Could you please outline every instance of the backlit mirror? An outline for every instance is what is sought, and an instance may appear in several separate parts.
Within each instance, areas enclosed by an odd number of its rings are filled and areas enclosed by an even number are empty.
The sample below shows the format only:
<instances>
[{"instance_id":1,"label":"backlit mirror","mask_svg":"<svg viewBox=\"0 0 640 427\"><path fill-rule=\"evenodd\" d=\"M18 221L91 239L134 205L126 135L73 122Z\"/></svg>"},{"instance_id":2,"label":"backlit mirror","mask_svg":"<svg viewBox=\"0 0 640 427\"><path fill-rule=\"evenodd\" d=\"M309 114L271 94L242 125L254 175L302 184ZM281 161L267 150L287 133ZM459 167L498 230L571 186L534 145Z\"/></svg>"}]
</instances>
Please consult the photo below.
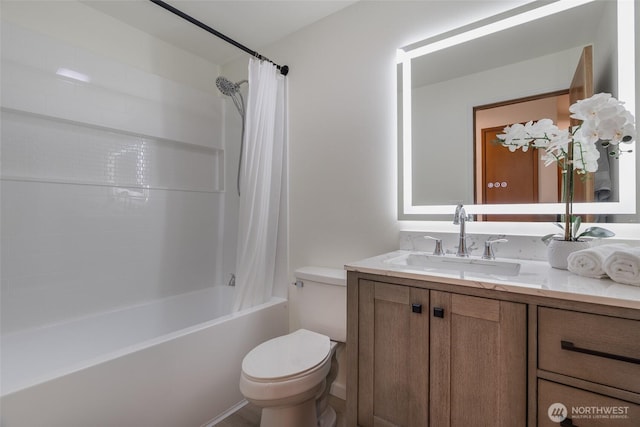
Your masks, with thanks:
<instances>
[{"instance_id":1,"label":"backlit mirror","mask_svg":"<svg viewBox=\"0 0 640 427\"><path fill-rule=\"evenodd\" d=\"M626 107L635 114L635 83L634 2L626 0L610 1L586 1L535 2L493 18L398 50L399 164L399 219L437 219L437 215L452 215L456 203L463 202L467 207L467 212L500 221L494 214L523 214L554 215L563 213L564 204L540 199L535 203L475 203L483 200L477 177L478 159L481 154L476 145L476 112L487 106L567 91L584 47L590 46L593 51L593 92L608 92L626 103ZM618 214L636 214L636 197L635 144L625 147L634 151L610 162L611 197L602 202L575 203L574 213L598 215L606 221L615 221ZM493 125L498 126L524 120L501 112ZM542 113L527 119L536 120L549 116ZM556 170L553 164L546 168Z\"/></svg>"}]
</instances>

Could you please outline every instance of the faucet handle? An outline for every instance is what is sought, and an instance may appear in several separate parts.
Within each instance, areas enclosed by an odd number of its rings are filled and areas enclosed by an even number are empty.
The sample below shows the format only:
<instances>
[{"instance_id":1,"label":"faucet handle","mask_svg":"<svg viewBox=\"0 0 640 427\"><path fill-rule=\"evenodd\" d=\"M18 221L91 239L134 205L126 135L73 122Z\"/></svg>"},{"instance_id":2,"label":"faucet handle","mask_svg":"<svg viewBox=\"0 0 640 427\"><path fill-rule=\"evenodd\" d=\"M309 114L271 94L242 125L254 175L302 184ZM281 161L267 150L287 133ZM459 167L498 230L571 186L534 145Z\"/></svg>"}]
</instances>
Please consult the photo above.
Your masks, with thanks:
<instances>
[{"instance_id":1,"label":"faucet handle","mask_svg":"<svg viewBox=\"0 0 640 427\"><path fill-rule=\"evenodd\" d=\"M440 239L430 236L424 236L424 240L425 239L435 240L435 246L433 254L439 256L444 256L445 254L444 249L443 251L442 239Z\"/></svg>"},{"instance_id":2,"label":"faucet handle","mask_svg":"<svg viewBox=\"0 0 640 427\"><path fill-rule=\"evenodd\" d=\"M495 259L495 254L493 249L493 245L494 243L498 243L509 242L507 241L509 240L501 238L503 239L495 239L493 240L489 239L485 242L485 246L484 251L482 257L482 259L492 260Z\"/></svg>"}]
</instances>

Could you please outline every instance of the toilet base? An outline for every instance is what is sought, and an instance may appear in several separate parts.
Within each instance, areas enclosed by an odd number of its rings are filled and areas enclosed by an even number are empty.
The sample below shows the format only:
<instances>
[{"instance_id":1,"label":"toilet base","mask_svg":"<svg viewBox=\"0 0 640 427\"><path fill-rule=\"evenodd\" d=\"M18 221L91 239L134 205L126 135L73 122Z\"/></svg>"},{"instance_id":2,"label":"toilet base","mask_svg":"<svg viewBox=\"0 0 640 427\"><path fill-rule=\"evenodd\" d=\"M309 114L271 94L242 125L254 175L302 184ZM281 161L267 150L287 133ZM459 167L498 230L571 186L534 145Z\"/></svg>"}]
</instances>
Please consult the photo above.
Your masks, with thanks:
<instances>
[{"instance_id":1,"label":"toilet base","mask_svg":"<svg viewBox=\"0 0 640 427\"><path fill-rule=\"evenodd\" d=\"M281 427L285 426L306 427L335 427L337 422L337 416L335 411L331 406L327 406L324 412L317 418L315 410L316 406L315 401L311 400L292 407L279 407L263 408L262 411L260 427Z\"/></svg>"},{"instance_id":2,"label":"toilet base","mask_svg":"<svg viewBox=\"0 0 640 427\"><path fill-rule=\"evenodd\" d=\"M315 399L311 399L293 406L271 407L263 408L262 411L260 427L282 427L286 426L307 427L318 427L318 421L316 411L316 404Z\"/></svg>"},{"instance_id":3,"label":"toilet base","mask_svg":"<svg viewBox=\"0 0 640 427\"><path fill-rule=\"evenodd\" d=\"M335 410L331 406L327 406L325 410L320 416L317 421L318 427L336 427L337 417Z\"/></svg>"}]
</instances>

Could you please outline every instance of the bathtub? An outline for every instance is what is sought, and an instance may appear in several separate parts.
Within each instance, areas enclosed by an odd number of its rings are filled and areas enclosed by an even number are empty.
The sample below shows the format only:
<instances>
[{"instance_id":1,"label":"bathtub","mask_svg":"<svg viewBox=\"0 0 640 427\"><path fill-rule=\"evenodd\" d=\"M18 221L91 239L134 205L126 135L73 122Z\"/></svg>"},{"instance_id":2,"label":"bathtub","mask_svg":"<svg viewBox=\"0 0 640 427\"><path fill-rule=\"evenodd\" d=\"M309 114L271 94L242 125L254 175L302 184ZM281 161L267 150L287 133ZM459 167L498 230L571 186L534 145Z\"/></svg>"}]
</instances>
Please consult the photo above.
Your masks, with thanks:
<instances>
[{"instance_id":1,"label":"bathtub","mask_svg":"<svg viewBox=\"0 0 640 427\"><path fill-rule=\"evenodd\" d=\"M2 336L2 377L0 423L1 427L103 427L111 426L118 427L196 427L206 425L220 418L244 402L238 386L242 357L258 343L288 332L287 301L276 297L266 303L241 312L230 314L233 287L215 286L207 289L114 311Z\"/></svg>"}]
</instances>

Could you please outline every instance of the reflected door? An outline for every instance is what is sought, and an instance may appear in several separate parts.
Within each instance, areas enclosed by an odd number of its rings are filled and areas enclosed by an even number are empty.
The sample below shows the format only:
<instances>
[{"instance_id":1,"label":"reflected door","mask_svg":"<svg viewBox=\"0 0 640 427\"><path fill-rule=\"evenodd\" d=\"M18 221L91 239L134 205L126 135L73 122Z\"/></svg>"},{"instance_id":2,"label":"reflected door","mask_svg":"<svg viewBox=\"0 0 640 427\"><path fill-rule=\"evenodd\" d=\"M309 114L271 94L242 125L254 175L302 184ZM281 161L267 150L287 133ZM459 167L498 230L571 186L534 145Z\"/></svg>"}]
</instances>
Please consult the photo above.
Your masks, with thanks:
<instances>
[{"instance_id":1,"label":"reflected door","mask_svg":"<svg viewBox=\"0 0 640 427\"><path fill-rule=\"evenodd\" d=\"M538 203L538 154L536 150L531 149L525 152L521 150L511 152L508 148L494 142L498 134L503 132L504 126L482 129L482 200L488 204ZM483 215L483 220L490 221L541 221L538 215Z\"/></svg>"}]
</instances>

